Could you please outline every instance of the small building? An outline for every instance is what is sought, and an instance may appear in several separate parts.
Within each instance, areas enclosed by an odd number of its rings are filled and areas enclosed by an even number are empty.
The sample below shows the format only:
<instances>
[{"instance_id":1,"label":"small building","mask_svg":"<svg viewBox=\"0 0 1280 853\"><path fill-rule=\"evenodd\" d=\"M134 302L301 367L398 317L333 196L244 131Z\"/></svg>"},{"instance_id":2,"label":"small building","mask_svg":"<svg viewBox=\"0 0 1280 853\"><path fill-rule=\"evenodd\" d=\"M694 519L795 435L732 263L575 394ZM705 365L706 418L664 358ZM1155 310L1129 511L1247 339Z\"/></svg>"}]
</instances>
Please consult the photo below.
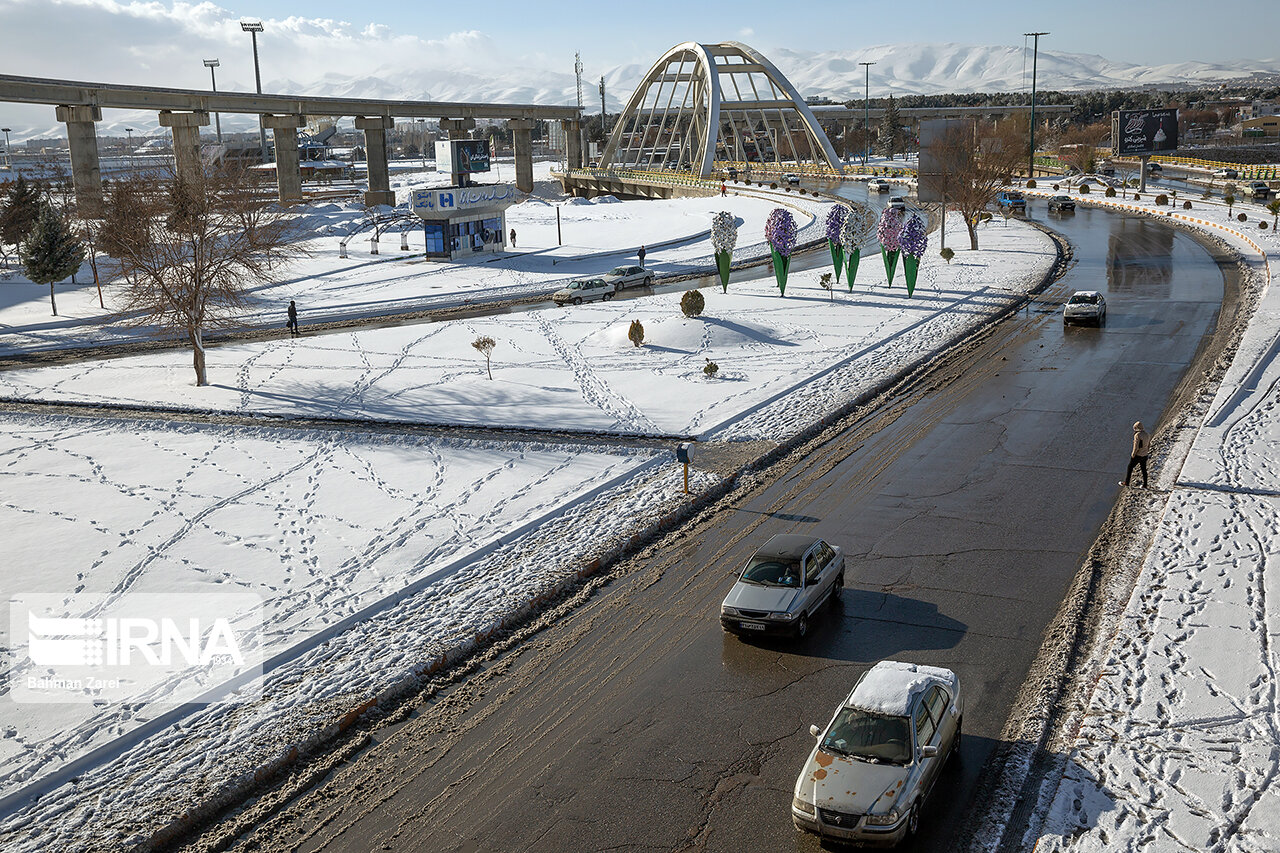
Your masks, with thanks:
<instances>
[{"instance_id":1,"label":"small building","mask_svg":"<svg viewBox=\"0 0 1280 853\"><path fill-rule=\"evenodd\" d=\"M504 252L507 233L505 211L516 199L518 190L511 184L473 184L463 187L457 186L414 190L409 209L423 220L427 257L443 260L453 260L482 252Z\"/></svg>"},{"instance_id":2,"label":"small building","mask_svg":"<svg viewBox=\"0 0 1280 853\"><path fill-rule=\"evenodd\" d=\"M1280 116L1274 115L1270 116L1262 116L1241 122L1241 136L1248 138L1253 137L1280 137Z\"/></svg>"}]
</instances>

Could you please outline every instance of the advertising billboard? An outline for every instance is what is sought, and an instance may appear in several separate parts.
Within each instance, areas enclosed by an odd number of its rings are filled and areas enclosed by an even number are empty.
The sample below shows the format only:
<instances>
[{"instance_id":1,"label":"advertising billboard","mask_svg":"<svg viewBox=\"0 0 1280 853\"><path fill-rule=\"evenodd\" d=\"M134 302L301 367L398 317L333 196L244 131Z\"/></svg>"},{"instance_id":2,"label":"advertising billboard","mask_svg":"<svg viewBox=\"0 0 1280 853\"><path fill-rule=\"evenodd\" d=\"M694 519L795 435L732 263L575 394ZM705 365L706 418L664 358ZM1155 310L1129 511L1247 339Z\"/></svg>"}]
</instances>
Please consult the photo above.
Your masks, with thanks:
<instances>
[{"instance_id":1,"label":"advertising billboard","mask_svg":"<svg viewBox=\"0 0 1280 853\"><path fill-rule=\"evenodd\" d=\"M918 167L918 200L922 202L940 202L948 192L948 185L955 173L964 170L973 153L972 143L976 123L971 119L931 119L920 121Z\"/></svg>"},{"instance_id":2,"label":"advertising billboard","mask_svg":"<svg viewBox=\"0 0 1280 853\"><path fill-rule=\"evenodd\" d=\"M490 171L490 149L488 140L448 140L436 142L437 171L455 174L471 174Z\"/></svg>"},{"instance_id":3,"label":"advertising billboard","mask_svg":"<svg viewBox=\"0 0 1280 853\"><path fill-rule=\"evenodd\" d=\"M1147 110L1118 111L1112 112L1112 145L1114 153L1121 155L1137 155L1176 150L1178 146L1178 109Z\"/></svg>"}]
</instances>

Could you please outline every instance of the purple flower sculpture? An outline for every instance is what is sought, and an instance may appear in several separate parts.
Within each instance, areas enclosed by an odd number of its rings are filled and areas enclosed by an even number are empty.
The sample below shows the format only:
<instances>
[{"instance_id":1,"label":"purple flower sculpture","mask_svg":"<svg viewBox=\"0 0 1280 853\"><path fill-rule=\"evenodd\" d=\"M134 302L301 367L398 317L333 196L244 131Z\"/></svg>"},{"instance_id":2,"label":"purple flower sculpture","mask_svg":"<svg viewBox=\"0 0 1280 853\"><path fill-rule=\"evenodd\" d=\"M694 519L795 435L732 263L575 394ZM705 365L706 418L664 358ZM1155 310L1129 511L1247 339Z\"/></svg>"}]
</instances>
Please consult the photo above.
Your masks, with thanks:
<instances>
[{"instance_id":1,"label":"purple flower sculpture","mask_svg":"<svg viewBox=\"0 0 1280 853\"><path fill-rule=\"evenodd\" d=\"M836 281L839 282L845 263L845 249L842 244L841 237L851 213L850 209L841 203L832 207L829 211L826 218L826 234L833 263Z\"/></svg>"},{"instance_id":2,"label":"purple flower sculpture","mask_svg":"<svg viewBox=\"0 0 1280 853\"><path fill-rule=\"evenodd\" d=\"M796 242L797 230L794 218L790 212L782 208L776 208L770 214L766 223L765 233L766 239L770 245L775 276L781 293L784 297L790 257Z\"/></svg>"},{"instance_id":3,"label":"purple flower sculpture","mask_svg":"<svg viewBox=\"0 0 1280 853\"><path fill-rule=\"evenodd\" d=\"M888 284L891 285L900 251L900 241L903 224L903 218L900 211L891 207L886 207L883 212L877 226L877 236L882 245L882 252Z\"/></svg>"},{"instance_id":4,"label":"purple flower sculpture","mask_svg":"<svg viewBox=\"0 0 1280 853\"><path fill-rule=\"evenodd\" d=\"M901 241L901 248L904 255L903 262L908 294L909 297L913 295L918 273L919 262L927 247L927 239L926 228L922 220L917 216L913 215L902 230Z\"/></svg>"}]
</instances>

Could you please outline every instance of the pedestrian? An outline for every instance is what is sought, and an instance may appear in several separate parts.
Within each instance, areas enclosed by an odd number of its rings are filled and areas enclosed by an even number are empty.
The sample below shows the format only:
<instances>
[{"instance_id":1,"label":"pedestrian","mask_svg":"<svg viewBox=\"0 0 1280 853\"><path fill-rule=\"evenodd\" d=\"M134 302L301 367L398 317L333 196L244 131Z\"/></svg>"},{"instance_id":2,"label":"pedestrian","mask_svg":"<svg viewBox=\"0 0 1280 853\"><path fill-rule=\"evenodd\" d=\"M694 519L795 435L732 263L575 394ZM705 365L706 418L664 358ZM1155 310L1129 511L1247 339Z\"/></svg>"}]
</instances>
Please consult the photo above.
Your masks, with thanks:
<instances>
[{"instance_id":1,"label":"pedestrian","mask_svg":"<svg viewBox=\"0 0 1280 853\"><path fill-rule=\"evenodd\" d=\"M513 227L510 231L510 240L512 248L516 248L516 231Z\"/></svg>"},{"instance_id":2,"label":"pedestrian","mask_svg":"<svg viewBox=\"0 0 1280 853\"><path fill-rule=\"evenodd\" d=\"M720 189L721 195L722 197L727 196L727 190L726 185L722 182Z\"/></svg>"},{"instance_id":3,"label":"pedestrian","mask_svg":"<svg viewBox=\"0 0 1280 853\"><path fill-rule=\"evenodd\" d=\"M288 307L288 316L287 327L290 331L292 337L300 334L299 330L297 310L295 301L291 300Z\"/></svg>"},{"instance_id":4,"label":"pedestrian","mask_svg":"<svg viewBox=\"0 0 1280 853\"><path fill-rule=\"evenodd\" d=\"M1147 488L1148 481L1147 460L1151 446L1150 434L1144 428L1142 423L1138 421L1133 424L1134 433L1131 456L1125 478L1119 485L1128 487L1134 467L1140 467L1143 478L1143 488Z\"/></svg>"},{"instance_id":5,"label":"pedestrian","mask_svg":"<svg viewBox=\"0 0 1280 853\"><path fill-rule=\"evenodd\" d=\"M639 248L638 253L639 264L643 269L645 260L646 252L645 246L643 245Z\"/></svg>"}]
</instances>

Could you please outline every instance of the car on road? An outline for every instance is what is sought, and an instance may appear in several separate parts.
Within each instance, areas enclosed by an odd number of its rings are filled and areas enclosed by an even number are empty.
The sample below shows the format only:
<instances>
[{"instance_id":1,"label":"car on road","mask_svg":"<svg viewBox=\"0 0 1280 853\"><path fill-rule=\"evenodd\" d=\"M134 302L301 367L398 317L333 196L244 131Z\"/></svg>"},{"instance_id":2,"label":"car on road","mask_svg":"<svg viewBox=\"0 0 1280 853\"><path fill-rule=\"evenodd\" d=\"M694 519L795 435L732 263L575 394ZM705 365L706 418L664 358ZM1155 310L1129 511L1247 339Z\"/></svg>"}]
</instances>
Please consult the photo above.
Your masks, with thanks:
<instances>
[{"instance_id":1,"label":"car on road","mask_svg":"<svg viewBox=\"0 0 1280 853\"><path fill-rule=\"evenodd\" d=\"M872 178L867 184L868 192L873 192L882 193L891 191L891 185L889 181L882 179Z\"/></svg>"},{"instance_id":2,"label":"car on road","mask_svg":"<svg viewBox=\"0 0 1280 853\"><path fill-rule=\"evenodd\" d=\"M552 299L557 305L578 304L598 299L604 301L612 299L615 294L615 286L601 278L591 278L572 281L568 286L557 291L552 295Z\"/></svg>"},{"instance_id":3,"label":"car on road","mask_svg":"<svg viewBox=\"0 0 1280 853\"><path fill-rule=\"evenodd\" d=\"M1264 181L1256 180L1251 182L1247 186L1247 190L1254 200L1265 201L1270 197L1271 191L1271 187Z\"/></svg>"},{"instance_id":4,"label":"car on road","mask_svg":"<svg viewBox=\"0 0 1280 853\"><path fill-rule=\"evenodd\" d=\"M1074 211L1076 206L1075 201L1068 196L1064 195L1057 195L1049 198L1047 204L1048 211Z\"/></svg>"},{"instance_id":5,"label":"car on road","mask_svg":"<svg viewBox=\"0 0 1280 853\"><path fill-rule=\"evenodd\" d=\"M904 197L900 196L895 196L890 198L888 205L890 207L899 210L906 210L906 201Z\"/></svg>"},{"instance_id":6,"label":"car on road","mask_svg":"<svg viewBox=\"0 0 1280 853\"><path fill-rule=\"evenodd\" d=\"M1099 291L1079 291L1071 295L1064 306L1063 321L1064 326L1070 325L1074 323L1089 323L1101 327L1106 321L1106 304L1105 299Z\"/></svg>"},{"instance_id":7,"label":"car on road","mask_svg":"<svg viewBox=\"0 0 1280 853\"><path fill-rule=\"evenodd\" d=\"M1151 161L1147 163L1147 170L1149 174L1157 174L1162 173L1163 170L1162 166L1159 162Z\"/></svg>"},{"instance_id":8,"label":"car on road","mask_svg":"<svg viewBox=\"0 0 1280 853\"><path fill-rule=\"evenodd\" d=\"M922 808L948 760L958 755L962 737L963 705L958 677L950 669L895 661L881 661L862 675L824 730L815 725L809 729L817 741L795 783L791 813L795 827L833 841L884 846L896 845L917 832Z\"/></svg>"},{"instance_id":9,"label":"car on road","mask_svg":"<svg viewBox=\"0 0 1280 853\"><path fill-rule=\"evenodd\" d=\"M653 271L637 265L625 265L615 267L608 273L603 276L604 281L614 286L616 292L631 287L651 287L653 283Z\"/></svg>"},{"instance_id":10,"label":"car on road","mask_svg":"<svg viewBox=\"0 0 1280 853\"><path fill-rule=\"evenodd\" d=\"M1102 162L1095 165L1095 173L1104 177L1114 177L1116 173L1114 165L1109 162Z\"/></svg>"},{"instance_id":11,"label":"car on road","mask_svg":"<svg viewBox=\"0 0 1280 853\"><path fill-rule=\"evenodd\" d=\"M738 177L738 171L735 167L729 166L726 170L727 177L732 180L736 180Z\"/></svg>"},{"instance_id":12,"label":"car on road","mask_svg":"<svg viewBox=\"0 0 1280 853\"><path fill-rule=\"evenodd\" d=\"M1238 179L1238 170L1231 168L1218 168L1213 173L1213 177L1223 179Z\"/></svg>"},{"instance_id":13,"label":"car on road","mask_svg":"<svg viewBox=\"0 0 1280 853\"><path fill-rule=\"evenodd\" d=\"M721 606L720 621L724 631L746 636L786 635L802 638L808 633L810 621L824 604L839 605L844 583L845 561L842 549L814 536L797 534L777 534L767 541L748 560Z\"/></svg>"},{"instance_id":14,"label":"car on road","mask_svg":"<svg viewBox=\"0 0 1280 853\"><path fill-rule=\"evenodd\" d=\"M801 182L799 176L793 173L787 173L783 175L784 181L788 184L793 185L797 185Z\"/></svg>"},{"instance_id":15,"label":"car on road","mask_svg":"<svg viewBox=\"0 0 1280 853\"><path fill-rule=\"evenodd\" d=\"M1001 210L1018 211L1025 211L1026 203L1024 196L1021 192L1014 190L1006 190L998 193L996 200L997 205Z\"/></svg>"}]
</instances>

